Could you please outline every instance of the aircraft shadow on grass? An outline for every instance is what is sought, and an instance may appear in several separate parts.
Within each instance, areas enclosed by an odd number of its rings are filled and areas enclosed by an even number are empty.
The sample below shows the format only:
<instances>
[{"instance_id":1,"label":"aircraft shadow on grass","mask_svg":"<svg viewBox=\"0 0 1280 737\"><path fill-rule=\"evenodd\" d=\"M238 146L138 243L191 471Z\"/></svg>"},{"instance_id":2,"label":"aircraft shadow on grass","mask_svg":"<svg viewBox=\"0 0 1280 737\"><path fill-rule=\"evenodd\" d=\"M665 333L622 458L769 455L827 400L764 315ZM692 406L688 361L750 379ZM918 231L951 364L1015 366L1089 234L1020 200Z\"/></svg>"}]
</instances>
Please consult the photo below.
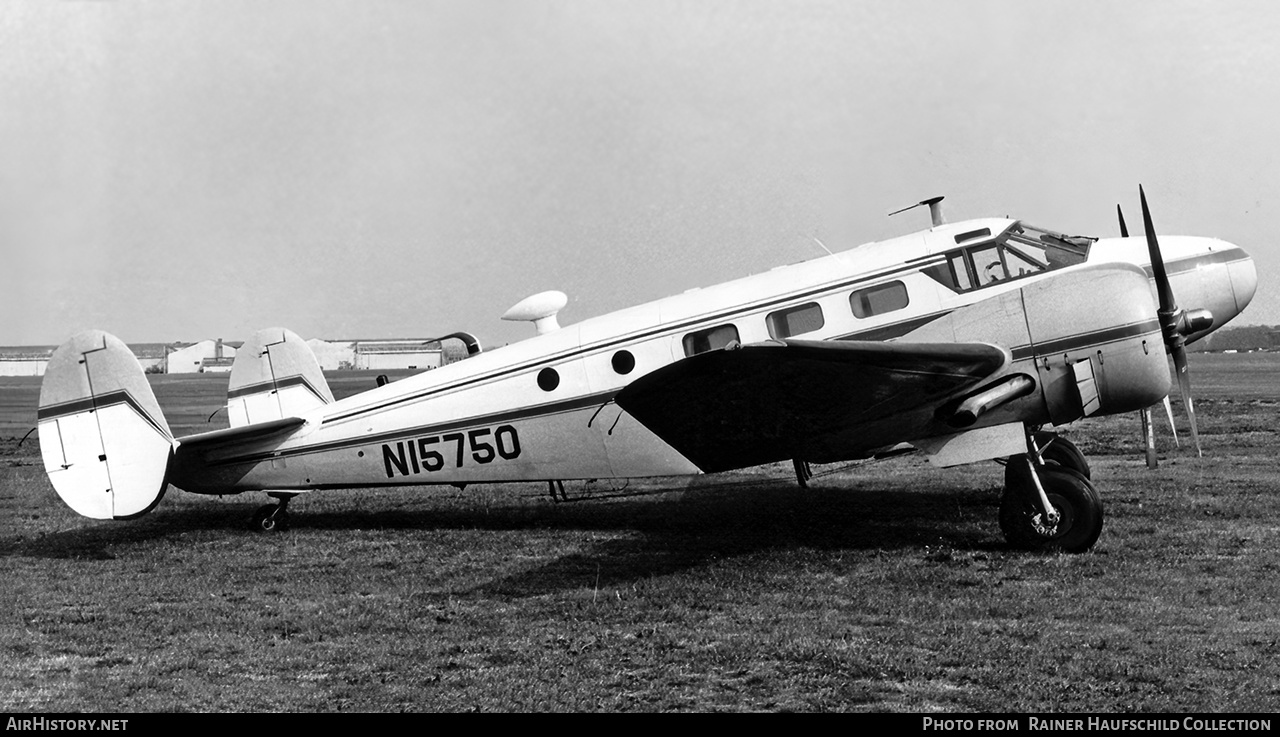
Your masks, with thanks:
<instances>
[{"instance_id":1,"label":"aircraft shadow on grass","mask_svg":"<svg viewBox=\"0 0 1280 737\"><path fill-rule=\"evenodd\" d=\"M592 580L604 587L618 587L648 578L697 568L715 561L774 551L900 550L933 546L961 551L999 551L1009 548L989 520L1000 496L988 489L960 493L944 487L905 494L890 485L884 490L837 482L802 490L781 479L684 492L659 491L621 498L598 498L561 504L527 502L488 504L479 498L444 508L429 502L423 508L311 510L286 534L304 536L317 531L393 530L408 533L459 530L484 530L517 534L527 531L596 531L622 534L582 545L574 541L565 544L574 551L471 589L474 594L520 597L579 587ZM198 505L167 509L131 526L97 526L53 533L3 549L0 555L96 561L125 557L130 546L202 531L236 534L245 529L243 504Z\"/></svg>"}]
</instances>

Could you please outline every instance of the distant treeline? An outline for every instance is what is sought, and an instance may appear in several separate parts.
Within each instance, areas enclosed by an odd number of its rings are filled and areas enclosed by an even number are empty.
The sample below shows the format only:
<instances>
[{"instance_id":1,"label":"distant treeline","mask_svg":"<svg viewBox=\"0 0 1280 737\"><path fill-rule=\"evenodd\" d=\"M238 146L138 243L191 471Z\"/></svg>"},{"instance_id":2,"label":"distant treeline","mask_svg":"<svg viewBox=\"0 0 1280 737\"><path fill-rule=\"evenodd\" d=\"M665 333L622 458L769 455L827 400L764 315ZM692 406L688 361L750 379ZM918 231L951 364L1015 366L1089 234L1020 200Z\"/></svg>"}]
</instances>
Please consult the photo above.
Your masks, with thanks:
<instances>
[{"instance_id":1,"label":"distant treeline","mask_svg":"<svg viewBox=\"0 0 1280 737\"><path fill-rule=\"evenodd\" d=\"M1243 326L1223 328L1189 346L1190 351L1220 351L1235 350L1239 351L1280 349L1280 326Z\"/></svg>"}]
</instances>

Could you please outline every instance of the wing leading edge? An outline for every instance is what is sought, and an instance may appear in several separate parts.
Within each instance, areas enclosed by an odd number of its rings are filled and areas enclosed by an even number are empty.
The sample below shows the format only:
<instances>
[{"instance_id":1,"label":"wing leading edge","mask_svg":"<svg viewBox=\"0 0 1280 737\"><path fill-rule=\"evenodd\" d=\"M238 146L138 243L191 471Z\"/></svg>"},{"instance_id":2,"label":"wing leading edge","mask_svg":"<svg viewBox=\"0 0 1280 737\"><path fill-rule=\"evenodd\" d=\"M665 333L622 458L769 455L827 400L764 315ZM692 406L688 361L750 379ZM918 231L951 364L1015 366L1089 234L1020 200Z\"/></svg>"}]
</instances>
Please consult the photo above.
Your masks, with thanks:
<instances>
[{"instance_id":1,"label":"wing leading edge","mask_svg":"<svg viewBox=\"0 0 1280 737\"><path fill-rule=\"evenodd\" d=\"M982 343L892 343L861 341L811 341L787 340L703 353L681 360L638 379L619 393L615 402L707 473L791 459L822 461L858 457L858 452L912 439L933 422L933 412L946 398L989 377L1010 363L1010 354L998 346Z\"/></svg>"}]
</instances>

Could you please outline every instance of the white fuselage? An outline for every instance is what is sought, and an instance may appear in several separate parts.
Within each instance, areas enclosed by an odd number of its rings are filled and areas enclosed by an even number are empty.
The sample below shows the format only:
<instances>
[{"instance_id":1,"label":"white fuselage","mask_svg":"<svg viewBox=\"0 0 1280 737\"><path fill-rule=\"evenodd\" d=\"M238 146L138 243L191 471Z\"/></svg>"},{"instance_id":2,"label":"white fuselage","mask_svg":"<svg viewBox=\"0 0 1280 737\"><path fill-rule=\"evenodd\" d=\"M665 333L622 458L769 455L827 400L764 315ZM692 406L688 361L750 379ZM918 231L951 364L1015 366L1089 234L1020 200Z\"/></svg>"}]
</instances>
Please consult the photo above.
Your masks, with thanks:
<instances>
[{"instance_id":1,"label":"white fuselage","mask_svg":"<svg viewBox=\"0 0 1280 737\"><path fill-rule=\"evenodd\" d=\"M635 379L702 349L720 347L727 338L747 344L785 337L809 339L911 340L911 331L951 311L1085 265L1078 264L1000 280L958 292L923 271L958 249L956 235L987 229L996 235L1015 225L1015 221L993 219L955 223L787 266L590 319L323 406L304 416L306 425L282 441L226 449L211 457L203 477L174 480L182 489L212 493L258 489L284 490L412 484L655 476L699 473L698 468L611 401L614 395ZM1166 237L1161 240L1174 289L1182 306L1210 308L1215 329L1239 312L1251 299L1257 280L1251 260L1239 247L1211 239ZM1089 250L1087 264L1115 261L1148 266L1145 247L1139 238L1096 241Z\"/></svg>"}]
</instances>

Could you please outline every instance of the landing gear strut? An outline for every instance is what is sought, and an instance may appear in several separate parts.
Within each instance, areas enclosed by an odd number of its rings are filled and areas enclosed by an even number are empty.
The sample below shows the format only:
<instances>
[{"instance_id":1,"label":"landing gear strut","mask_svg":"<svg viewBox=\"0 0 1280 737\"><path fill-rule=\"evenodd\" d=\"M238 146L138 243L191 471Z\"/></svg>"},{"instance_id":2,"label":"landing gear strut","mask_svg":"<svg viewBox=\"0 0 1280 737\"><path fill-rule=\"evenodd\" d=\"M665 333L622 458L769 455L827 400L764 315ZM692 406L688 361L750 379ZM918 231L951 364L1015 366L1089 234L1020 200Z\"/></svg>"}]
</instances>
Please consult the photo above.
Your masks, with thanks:
<instances>
[{"instance_id":1,"label":"landing gear strut","mask_svg":"<svg viewBox=\"0 0 1280 737\"><path fill-rule=\"evenodd\" d=\"M1082 453L1070 442L1051 433L1037 432L1028 438L1028 453L1009 457L1006 466L1006 483L999 514L1000 526L1008 542L1015 547L1040 551L1085 552L1095 544L1102 530L1103 514L1101 500L1088 475L1090 470Z\"/></svg>"},{"instance_id":2,"label":"landing gear strut","mask_svg":"<svg viewBox=\"0 0 1280 737\"><path fill-rule=\"evenodd\" d=\"M799 459L793 459L793 463L798 485L801 489L805 489L809 488L809 480L814 476L810 465L807 461L803 461Z\"/></svg>"},{"instance_id":3,"label":"landing gear strut","mask_svg":"<svg viewBox=\"0 0 1280 737\"><path fill-rule=\"evenodd\" d=\"M1084 455L1074 444L1055 433L1044 431L1039 431L1032 434L1031 439L1043 462L1047 465L1062 467L1076 472L1087 479L1091 479L1091 469Z\"/></svg>"},{"instance_id":4,"label":"landing gear strut","mask_svg":"<svg viewBox=\"0 0 1280 737\"><path fill-rule=\"evenodd\" d=\"M550 480L548 483L550 496L553 502L568 501L569 499L565 491L563 480Z\"/></svg>"},{"instance_id":5,"label":"landing gear strut","mask_svg":"<svg viewBox=\"0 0 1280 737\"><path fill-rule=\"evenodd\" d=\"M297 494L274 492L269 492L269 496L278 500L278 505L267 504L256 510L250 521L250 529L257 532L268 532L283 531L289 529L288 502Z\"/></svg>"}]
</instances>

